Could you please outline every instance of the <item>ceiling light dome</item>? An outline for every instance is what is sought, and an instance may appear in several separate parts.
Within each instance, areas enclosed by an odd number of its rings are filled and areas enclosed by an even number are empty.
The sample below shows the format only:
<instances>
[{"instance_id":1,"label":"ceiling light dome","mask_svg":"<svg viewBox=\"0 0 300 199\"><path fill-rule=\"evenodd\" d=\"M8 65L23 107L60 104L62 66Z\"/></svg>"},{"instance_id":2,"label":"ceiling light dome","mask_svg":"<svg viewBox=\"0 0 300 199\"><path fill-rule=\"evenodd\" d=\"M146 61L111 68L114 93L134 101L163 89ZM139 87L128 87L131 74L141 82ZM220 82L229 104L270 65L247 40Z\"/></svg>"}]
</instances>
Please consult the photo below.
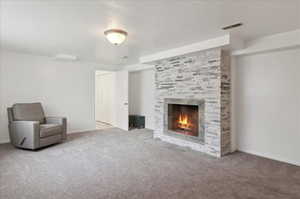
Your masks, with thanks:
<instances>
[{"instance_id":1,"label":"ceiling light dome","mask_svg":"<svg viewBox=\"0 0 300 199\"><path fill-rule=\"evenodd\" d=\"M110 42L115 45L119 45L124 42L127 36L128 35L126 31L119 29L108 29L110 30L106 30L104 33L109 42Z\"/></svg>"}]
</instances>

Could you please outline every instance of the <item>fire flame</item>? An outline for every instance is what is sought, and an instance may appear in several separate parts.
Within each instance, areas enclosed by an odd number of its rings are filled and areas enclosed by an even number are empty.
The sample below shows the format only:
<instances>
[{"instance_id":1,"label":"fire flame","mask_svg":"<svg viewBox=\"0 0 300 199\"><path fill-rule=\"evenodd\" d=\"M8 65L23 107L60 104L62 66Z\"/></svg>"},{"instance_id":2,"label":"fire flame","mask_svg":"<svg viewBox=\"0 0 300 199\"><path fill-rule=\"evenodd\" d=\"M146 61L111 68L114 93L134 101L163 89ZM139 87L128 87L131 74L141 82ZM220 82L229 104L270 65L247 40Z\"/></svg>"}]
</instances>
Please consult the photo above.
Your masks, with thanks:
<instances>
[{"instance_id":1,"label":"fire flame","mask_svg":"<svg viewBox=\"0 0 300 199\"><path fill-rule=\"evenodd\" d=\"M191 128L191 124L189 120L187 115L185 114L181 114L179 115L178 124L179 128L185 129L189 129Z\"/></svg>"}]
</instances>

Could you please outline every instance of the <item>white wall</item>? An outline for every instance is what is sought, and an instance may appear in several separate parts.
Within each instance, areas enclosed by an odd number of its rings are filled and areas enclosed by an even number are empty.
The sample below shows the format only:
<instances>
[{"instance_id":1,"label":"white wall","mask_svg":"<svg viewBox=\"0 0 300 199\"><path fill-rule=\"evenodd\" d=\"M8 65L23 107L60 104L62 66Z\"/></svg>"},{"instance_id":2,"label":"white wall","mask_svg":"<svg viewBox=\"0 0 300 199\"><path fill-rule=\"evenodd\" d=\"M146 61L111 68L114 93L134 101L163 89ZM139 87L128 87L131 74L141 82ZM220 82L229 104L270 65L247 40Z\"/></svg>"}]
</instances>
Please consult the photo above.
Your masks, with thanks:
<instances>
[{"instance_id":1,"label":"white wall","mask_svg":"<svg viewBox=\"0 0 300 199\"><path fill-rule=\"evenodd\" d=\"M134 72L130 72L129 77L129 113L131 114L135 114L144 115L145 117L146 128L150 129L154 129L154 106L155 84L155 75L153 67L152 69L143 70Z\"/></svg>"},{"instance_id":2,"label":"white wall","mask_svg":"<svg viewBox=\"0 0 300 199\"><path fill-rule=\"evenodd\" d=\"M75 132L95 128L94 103L95 99L94 95L94 91L95 64L91 64L78 62L68 62L56 61L48 57L38 56L1 51L0 78L0 91L1 97L0 118L0 142L8 141L7 117L6 108L14 103L21 102L42 102L46 114L50 116L66 116L68 120L68 132Z\"/></svg>"},{"instance_id":3,"label":"white wall","mask_svg":"<svg viewBox=\"0 0 300 199\"><path fill-rule=\"evenodd\" d=\"M300 89L300 48L281 51L271 52L237 57L236 63L233 69L233 74L235 74L234 83L233 105L234 107L234 128L236 136L238 150L275 159L300 165Z\"/></svg>"},{"instance_id":4,"label":"white wall","mask_svg":"<svg viewBox=\"0 0 300 199\"><path fill-rule=\"evenodd\" d=\"M236 101L238 97L237 97L238 95L236 85L237 72L236 67L237 69L236 62L236 57L232 56L231 59L231 151L233 152L237 151L237 139L236 120Z\"/></svg>"}]
</instances>

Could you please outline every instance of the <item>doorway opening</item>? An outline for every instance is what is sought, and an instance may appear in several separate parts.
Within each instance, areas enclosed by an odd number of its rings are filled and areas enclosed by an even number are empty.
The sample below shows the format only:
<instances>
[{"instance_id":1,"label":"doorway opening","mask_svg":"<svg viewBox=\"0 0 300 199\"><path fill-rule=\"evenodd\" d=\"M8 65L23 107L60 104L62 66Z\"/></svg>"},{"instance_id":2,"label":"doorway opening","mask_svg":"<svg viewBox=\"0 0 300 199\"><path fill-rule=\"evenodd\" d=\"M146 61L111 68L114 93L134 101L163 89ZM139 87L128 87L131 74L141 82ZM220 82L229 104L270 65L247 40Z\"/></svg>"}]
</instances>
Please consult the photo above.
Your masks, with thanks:
<instances>
[{"instance_id":1,"label":"doorway opening","mask_svg":"<svg viewBox=\"0 0 300 199\"><path fill-rule=\"evenodd\" d=\"M96 129L104 129L114 127L120 128L124 130L128 130L128 71L109 71L97 70L95 73L95 115Z\"/></svg>"}]
</instances>

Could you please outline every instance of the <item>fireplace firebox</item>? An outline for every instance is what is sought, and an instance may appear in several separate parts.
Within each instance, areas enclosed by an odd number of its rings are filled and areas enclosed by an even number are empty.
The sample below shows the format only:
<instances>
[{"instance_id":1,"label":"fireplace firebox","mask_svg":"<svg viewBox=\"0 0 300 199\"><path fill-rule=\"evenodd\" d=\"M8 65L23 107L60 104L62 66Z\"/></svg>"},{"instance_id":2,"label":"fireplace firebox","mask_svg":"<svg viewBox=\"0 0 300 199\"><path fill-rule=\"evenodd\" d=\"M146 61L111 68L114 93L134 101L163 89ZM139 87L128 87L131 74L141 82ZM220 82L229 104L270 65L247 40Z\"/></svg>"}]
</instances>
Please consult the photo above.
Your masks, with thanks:
<instances>
[{"instance_id":1,"label":"fireplace firebox","mask_svg":"<svg viewBox=\"0 0 300 199\"><path fill-rule=\"evenodd\" d=\"M199 119L198 110L198 106L192 105L171 104L168 104L168 129L182 134L191 136L195 136L197 137L199 133L198 131Z\"/></svg>"},{"instance_id":2,"label":"fireplace firebox","mask_svg":"<svg viewBox=\"0 0 300 199\"><path fill-rule=\"evenodd\" d=\"M178 138L181 138L186 140L199 142L204 144L204 100L188 99L182 99L168 98L164 100L164 133L170 136L174 136Z\"/></svg>"}]
</instances>

